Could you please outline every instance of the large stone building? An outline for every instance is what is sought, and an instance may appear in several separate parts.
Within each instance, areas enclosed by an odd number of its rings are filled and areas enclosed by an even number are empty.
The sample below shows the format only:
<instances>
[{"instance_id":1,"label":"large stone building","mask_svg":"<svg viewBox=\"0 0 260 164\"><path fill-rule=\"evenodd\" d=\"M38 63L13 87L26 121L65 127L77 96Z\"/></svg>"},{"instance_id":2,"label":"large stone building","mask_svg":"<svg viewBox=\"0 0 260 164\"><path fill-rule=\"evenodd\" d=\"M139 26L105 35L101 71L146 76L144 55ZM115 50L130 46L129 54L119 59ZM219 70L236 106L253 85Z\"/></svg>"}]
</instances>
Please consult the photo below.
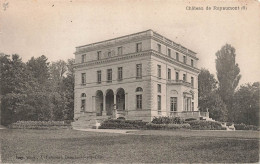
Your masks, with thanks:
<instances>
[{"instance_id":1,"label":"large stone building","mask_svg":"<svg viewBox=\"0 0 260 164\"><path fill-rule=\"evenodd\" d=\"M108 117L122 117L129 119L151 121L153 117L160 116L169 116L192 117L197 118L208 115L208 113L203 113L198 111L198 74L200 70L197 67L198 58L196 57L196 53L151 30L141 32L116 38L82 46L76 47L75 58L75 101L74 114L75 120L74 125L93 120L101 120Z\"/></svg>"}]
</instances>

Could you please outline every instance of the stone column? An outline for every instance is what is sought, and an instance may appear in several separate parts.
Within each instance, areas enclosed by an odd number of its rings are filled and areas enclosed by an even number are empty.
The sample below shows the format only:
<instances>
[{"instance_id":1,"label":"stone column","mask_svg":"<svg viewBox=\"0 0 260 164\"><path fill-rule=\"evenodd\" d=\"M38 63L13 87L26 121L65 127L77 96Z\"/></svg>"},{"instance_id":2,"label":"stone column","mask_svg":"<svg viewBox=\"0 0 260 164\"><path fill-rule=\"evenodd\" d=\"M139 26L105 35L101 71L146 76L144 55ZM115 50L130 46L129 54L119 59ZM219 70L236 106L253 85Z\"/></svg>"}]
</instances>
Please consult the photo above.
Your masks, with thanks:
<instances>
[{"instance_id":1,"label":"stone column","mask_svg":"<svg viewBox=\"0 0 260 164\"><path fill-rule=\"evenodd\" d=\"M92 112L96 112L96 97L94 96L92 96Z\"/></svg>"},{"instance_id":2,"label":"stone column","mask_svg":"<svg viewBox=\"0 0 260 164\"><path fill-rule=\"evenodd\" d=\"M125 93L125 111L128 111L128 93Z\"/></svg>"},{"instance_id":3,"label":"stone column","mask_svg":"<svg viewBox=\"0 0 260 164\"><path fill-rule=\"evenodd\" d=\"M106 95L104 95L103 98L103 107L102 116L106 116L107 115L106 108Z\"/></svg>"}]
</instances>

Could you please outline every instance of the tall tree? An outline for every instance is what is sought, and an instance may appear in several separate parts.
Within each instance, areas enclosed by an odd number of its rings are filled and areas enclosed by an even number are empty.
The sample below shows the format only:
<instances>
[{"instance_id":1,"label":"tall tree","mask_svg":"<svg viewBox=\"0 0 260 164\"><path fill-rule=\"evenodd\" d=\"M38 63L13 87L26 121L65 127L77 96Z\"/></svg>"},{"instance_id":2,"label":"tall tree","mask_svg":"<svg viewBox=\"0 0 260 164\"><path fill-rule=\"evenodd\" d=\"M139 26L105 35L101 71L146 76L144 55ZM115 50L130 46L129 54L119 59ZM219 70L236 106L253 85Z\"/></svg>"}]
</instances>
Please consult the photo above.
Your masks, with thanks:
<instances>
[{"instance_id":1,"label":"tall tree","mask_svg":"<svg viewBox=\"0 0 260 164\"><path fill-rule=\"evenodd\" d=\"M236 57L235 48L228 44L225 44L216 54L216 63L217 77L219 84L218 92L220 96L224 102L227 106L228 112L229 121L233 121L233 110L232 106L234 93L236 88L238 85L240 78L241 80L240 70L238 65L236 62Z\"/></svg>"},{"instance_id":2,"label":"tall tree","mask_svg":"<svg viewBox=\"0 0 260 164\"><path fill-rule=\"evenodd\" d=\"M226 105L224 103L216 91L217 87L217 82L213 74L212 74L206 69L202 68L200 73L198 77L198 82L199 102L199 107L200 111L209 111L210 117L211 118L212 118L215 120L222 121L226 121L227 117Z\"/></svg>"},{"instance_id":3,"label":"tall tree","mask_svg":"<svg viewBox=\"0 0 260 164\"><path fill-rule=\"evenodd\" d=\"M260 106L259 102L260 98L260 83L258 82L256 82L252 84L249 83L244 85L241 85L239 89L235 92L234 99L234 108L236 108L236 111L233 116L236 123L242 123L250 125L255 125L259 126L259 112Z\"/></svg>"}]
</instances>

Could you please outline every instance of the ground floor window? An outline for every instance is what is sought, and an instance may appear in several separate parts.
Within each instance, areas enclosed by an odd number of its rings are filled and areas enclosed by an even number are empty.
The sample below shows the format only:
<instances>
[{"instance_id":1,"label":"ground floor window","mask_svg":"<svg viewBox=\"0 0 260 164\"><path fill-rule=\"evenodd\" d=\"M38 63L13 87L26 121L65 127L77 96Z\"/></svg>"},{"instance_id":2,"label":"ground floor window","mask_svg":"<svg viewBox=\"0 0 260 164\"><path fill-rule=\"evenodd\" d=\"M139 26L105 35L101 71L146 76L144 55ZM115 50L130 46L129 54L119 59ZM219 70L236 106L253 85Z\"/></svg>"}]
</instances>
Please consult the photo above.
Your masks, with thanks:
<instances>
[{"instance_id":1,"label":"ground floor window","mask_svg":"<svg viewBox=\"0 0 260 164\"><path fill-rule=\"evenodd\" d=\"M85 112L86 105L86 101L87 100L83 99L81 101L81 112Z\"/></svg>"},{"instance_id":2,"label":"ground floor window","mask_svg":"<svg viewBox=\"0 0 260 164\"><path fill-rule=\"evenodd\" d=\"M142 95L136 95L136 105L137 109L142 109Z\"/></svg>"},{"instance_id":3,"label":"ground floor window","mask_svg":"<svg viewBox=\"0 0 260 164\"><path fill-rule=\"evenodd\" d=\"M170 100L170 110L173 111L177 111L177 97L171 97Z\"/></svg>"}]
</instances>

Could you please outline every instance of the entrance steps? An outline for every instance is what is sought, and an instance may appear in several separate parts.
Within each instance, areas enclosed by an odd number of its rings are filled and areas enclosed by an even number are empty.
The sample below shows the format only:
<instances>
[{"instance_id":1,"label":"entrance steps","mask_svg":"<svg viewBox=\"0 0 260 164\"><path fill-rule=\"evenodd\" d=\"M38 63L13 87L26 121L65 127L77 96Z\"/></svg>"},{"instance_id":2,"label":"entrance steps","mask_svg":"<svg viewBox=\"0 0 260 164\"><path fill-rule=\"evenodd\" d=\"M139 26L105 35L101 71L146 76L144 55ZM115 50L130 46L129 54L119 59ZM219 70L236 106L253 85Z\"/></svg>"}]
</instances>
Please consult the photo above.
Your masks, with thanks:
<instances>
[{"instance_id":1,"label":"entrance steps","mask_svg":"<svg viewBox=\"0 0 260 164\"><path fill-rule=\"evenodd\" d=\"M81 115L78 119L73 122L72 121L72 125L73 129L97 129L103 121L109 118L109 116L96 116L96 113L85 113Z\"/></svg>"}]
</instances>

